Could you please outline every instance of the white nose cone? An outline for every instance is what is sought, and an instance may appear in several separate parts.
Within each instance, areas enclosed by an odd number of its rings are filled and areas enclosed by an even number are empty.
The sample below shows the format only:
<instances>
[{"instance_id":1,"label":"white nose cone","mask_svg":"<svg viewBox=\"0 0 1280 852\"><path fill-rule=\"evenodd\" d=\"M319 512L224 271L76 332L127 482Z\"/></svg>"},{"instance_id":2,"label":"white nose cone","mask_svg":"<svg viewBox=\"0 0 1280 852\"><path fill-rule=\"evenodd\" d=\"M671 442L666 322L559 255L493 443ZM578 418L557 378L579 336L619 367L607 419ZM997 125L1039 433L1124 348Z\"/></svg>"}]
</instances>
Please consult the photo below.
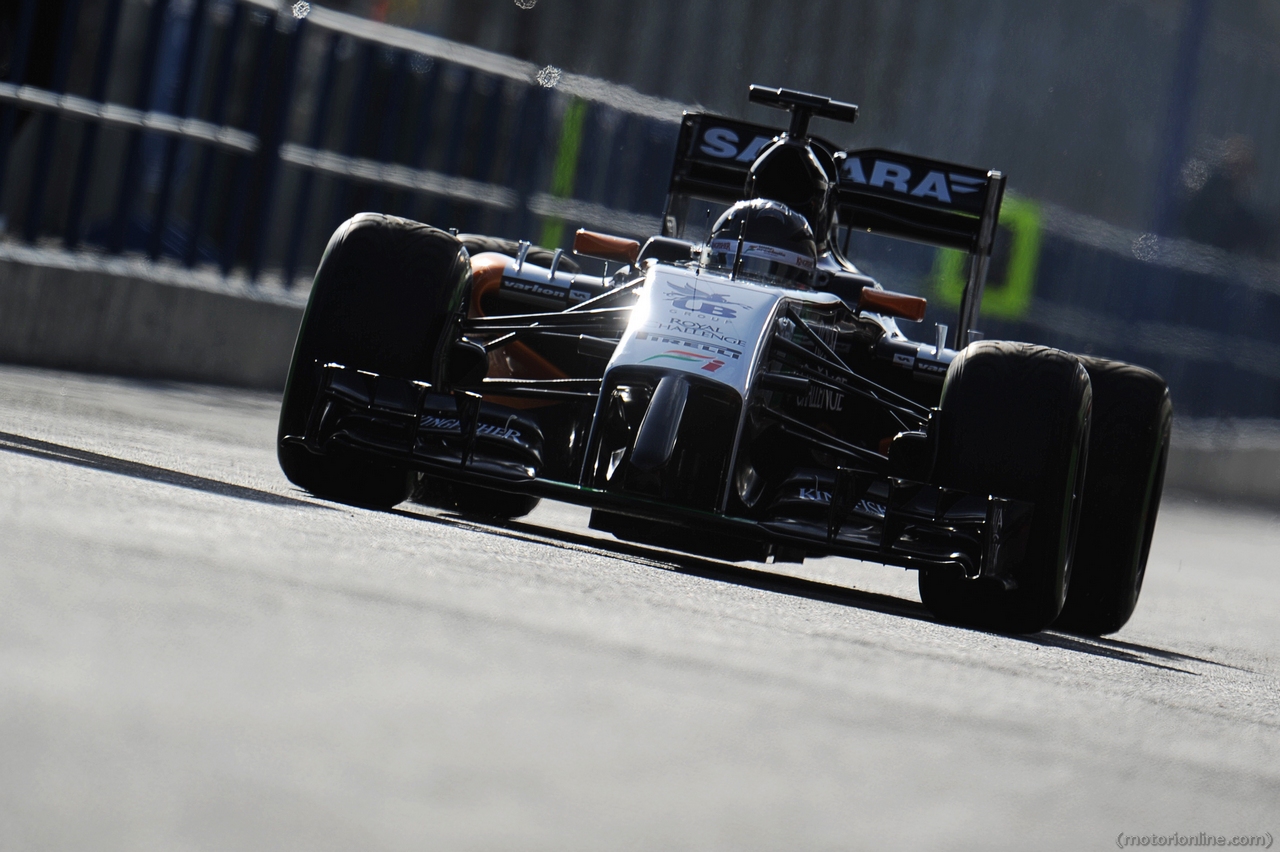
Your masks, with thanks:
<instances>
[{"instance_id":1,"label":"white nose cone","mask_svg":"<svg viewBox=\"0 0 1280 852\"><path fill-rule=\"evenodd\" d=\"M788 297L811 301L840 301L829 294L802 293L729 280L715 274L659 265L651 268L628 327L607 369L611 371L620 366L648 366L660 371L682 371L732 387L746 399L756 359L780 303Z\"/></svg>"}]
</instances>

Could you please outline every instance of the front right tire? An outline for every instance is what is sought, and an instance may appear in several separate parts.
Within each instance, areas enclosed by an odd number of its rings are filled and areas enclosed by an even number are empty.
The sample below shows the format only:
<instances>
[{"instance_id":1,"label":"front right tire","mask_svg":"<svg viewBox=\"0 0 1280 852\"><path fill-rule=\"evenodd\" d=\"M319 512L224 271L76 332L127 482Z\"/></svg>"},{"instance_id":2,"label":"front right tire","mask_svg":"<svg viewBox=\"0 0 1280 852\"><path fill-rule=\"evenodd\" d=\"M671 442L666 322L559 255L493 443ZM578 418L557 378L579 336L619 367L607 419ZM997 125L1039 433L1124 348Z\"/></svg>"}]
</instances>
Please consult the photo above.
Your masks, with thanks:
<instances>
[{"instance_id":1,"label":"front right tire","mask_svg":"<svg viewBox=\"0 0 1280 852\"><path fill-rule=\"evenodd\" d=\"M965 348L949 368L942 392L938 453L934 481L943 487L1030 502L1034 507L1022 557L1006 567L1012 588L991 578L967 579L954 570L930 569L920 571L919 588L922 602L939 620L1003 632L1036 632L1049 626L1058 617L1067 596L1086 468L1092 401L1089 376L1077 357L1059 350L1017 342L980 341Z\"/></svg>"}]
</instances>

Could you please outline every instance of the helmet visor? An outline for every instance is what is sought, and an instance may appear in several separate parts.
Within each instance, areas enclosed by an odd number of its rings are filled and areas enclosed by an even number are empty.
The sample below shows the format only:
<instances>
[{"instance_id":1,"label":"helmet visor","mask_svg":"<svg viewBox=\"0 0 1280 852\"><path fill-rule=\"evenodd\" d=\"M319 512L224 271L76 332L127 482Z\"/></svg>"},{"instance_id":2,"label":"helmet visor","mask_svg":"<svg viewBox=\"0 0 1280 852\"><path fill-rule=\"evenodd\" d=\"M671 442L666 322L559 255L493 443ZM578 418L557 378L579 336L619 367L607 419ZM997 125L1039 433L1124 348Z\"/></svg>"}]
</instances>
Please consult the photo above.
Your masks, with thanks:
<instances>
[{"instance_id":1,"label":"helmet visor","mask_svg":"<svg viewBox=\"0 0 1280 852\"><path fill-rule=\"evenodd\" d=\"M738 276L770 285L794 289L810 289L815 263L810 257L761 243L742 241L741 246L742 259L738 269ZM738 240L721 238L711 240L704 258L704 267L733 272L739 244Z\"/></svg>"}]
</instances>

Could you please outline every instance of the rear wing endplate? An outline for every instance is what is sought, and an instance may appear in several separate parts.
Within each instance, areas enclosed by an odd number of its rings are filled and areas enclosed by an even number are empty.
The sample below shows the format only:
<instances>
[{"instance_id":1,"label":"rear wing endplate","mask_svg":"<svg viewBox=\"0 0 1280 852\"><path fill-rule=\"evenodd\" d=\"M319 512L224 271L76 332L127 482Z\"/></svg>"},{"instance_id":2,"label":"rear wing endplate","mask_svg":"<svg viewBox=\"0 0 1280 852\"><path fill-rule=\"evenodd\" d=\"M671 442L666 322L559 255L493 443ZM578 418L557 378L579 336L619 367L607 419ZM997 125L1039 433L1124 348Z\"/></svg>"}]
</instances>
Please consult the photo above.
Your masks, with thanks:
<instances>
[{"instance_id":1,"label":"rear wing endplate","mask_svg":"<svg viewBox=\"0 0 1280 852\"><path fill-rule=\"evenodd\" d=\"M836 190L840 224L853 228L967 252L971 256L970 273L961 304L954 345L962 348L977 319L1006 179L1001 173L879 149L844 151L822 138L810 137L811 144L833 158L838 178ZM681 199L696 197L727 204L743 199L748 170L758 154L783 130L703 113L686 113L683 117L669 189L663 235L672 236Z\"/></svg>"}]
</instances>

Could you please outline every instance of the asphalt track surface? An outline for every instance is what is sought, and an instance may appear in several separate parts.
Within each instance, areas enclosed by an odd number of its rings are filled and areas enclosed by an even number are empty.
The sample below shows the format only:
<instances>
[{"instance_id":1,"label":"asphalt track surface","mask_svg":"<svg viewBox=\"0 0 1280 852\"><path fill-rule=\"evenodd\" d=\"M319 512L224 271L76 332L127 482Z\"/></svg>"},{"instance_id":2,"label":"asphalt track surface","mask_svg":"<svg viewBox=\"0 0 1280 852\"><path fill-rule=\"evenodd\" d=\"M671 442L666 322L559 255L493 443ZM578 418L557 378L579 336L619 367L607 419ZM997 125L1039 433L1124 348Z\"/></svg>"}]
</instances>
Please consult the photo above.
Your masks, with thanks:
<instances>
[{"instance_id":1,"label":"asphalt track surface","mask_svg":"<svg viewBox=\"0 0 1280 852\"><path fill-rule=\"evenodd\" d=\"M498 527L413 505L385 513L322 502L290 486L274 463L275 398L243 392L0 367L0 848L109 850L1114 849L1119 834L1276 834L1280 828L1280 521L1275 513L1169 500L1160 518L1142 604L1127 629L1105 641L1051 633L1019 638L936 625L920 607L911 572L832 559L791 567L731 565L615 543L587 531L582 509L546 504L526 521Z\"/></svg>"}]
</instances>

